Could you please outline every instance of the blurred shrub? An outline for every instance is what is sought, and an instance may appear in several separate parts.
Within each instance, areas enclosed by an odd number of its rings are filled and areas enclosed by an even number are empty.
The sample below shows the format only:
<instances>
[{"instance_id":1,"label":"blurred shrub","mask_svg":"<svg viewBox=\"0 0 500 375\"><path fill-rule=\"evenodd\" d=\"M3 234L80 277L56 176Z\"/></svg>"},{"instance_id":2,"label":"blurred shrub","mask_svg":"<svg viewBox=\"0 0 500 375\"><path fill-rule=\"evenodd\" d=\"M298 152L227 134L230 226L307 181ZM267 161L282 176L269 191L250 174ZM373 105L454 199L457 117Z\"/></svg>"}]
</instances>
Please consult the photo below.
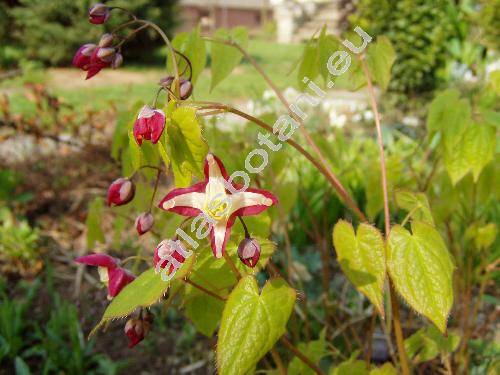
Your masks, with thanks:
<instances>
[{"instance_id":1,"label":"blurred shrub","mask_svg":"<svg viewBox=\"0 0 500 375\"><path fill-rule=\"evenodd\" d=\"M19 5L7 9L7 14L14 24L12 39L23 47L23 53L25 58L41 61L46 64L53 65L61 65L70 63L74 52L82 42L82 35L86 37L89 42L96 41L105 30L101 27L89 23L87 15L88 9L95 1L87 0L20 0ZM169 31L173 29L175 12L174 7L177 0L127 0L108 2L108 5L123 6L137 14L142 18L147 18L157 23L165 30ZM157 34L148 31L140 35L126 50L134 49L135 57L151 55L142 53L156 45L160 45L161 41ZM130 18L118 10L114 10L106 29L110 30L119 23L126 21ZM8 24L9 20L4 20L0 25L0 34L4 23Z\"/></svg>"},{"instance_id":2,"label":"blurred shrub","mask_svg":"<svg viewBox=\"0 0 500 375\"><path fill-rule=\"evenodd\" d=\"M356 12L350 19L352 25L358 25L373 36L385 34L390 40L396 51L397 58L392 70L392 79L389 87L391 91L406 94L418 93L432 90L436 88L439 81L439 70L443 68L449 55L446 46L446 41L456 34L453 21L456 17L456 8L449 0L359 0Z\"/></svg>"},{"instance_id":3,"label":"blurred shrub","mask_svg":"<svg viewBox=\"0 0 500 375\"><path fill-rule=\"evenodd\" d=\"M39 237L37 230L32 228L27 221L21 220L22 221L17 220L9 209L5 208L0 210L0 260L7 261L17 260L30 262L35 260L38 258L37 243Z\"/></svg>"}]
</instances>

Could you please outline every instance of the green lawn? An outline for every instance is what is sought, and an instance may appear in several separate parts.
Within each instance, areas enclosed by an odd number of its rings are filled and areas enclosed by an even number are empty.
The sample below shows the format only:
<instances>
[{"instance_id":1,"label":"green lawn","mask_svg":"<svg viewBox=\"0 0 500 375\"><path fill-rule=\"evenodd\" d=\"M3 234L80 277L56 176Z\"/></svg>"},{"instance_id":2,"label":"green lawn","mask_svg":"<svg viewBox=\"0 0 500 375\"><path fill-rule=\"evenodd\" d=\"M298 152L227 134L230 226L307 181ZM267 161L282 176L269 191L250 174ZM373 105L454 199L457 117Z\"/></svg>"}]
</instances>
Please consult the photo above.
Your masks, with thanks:
<instances>
[{"instance_id":1,"label":"green lawn","mask_svg":"<svg viewBox=\"0 0 500 375\"><path fill-rule=\"evenodd\" d=\"M5 82L0 85L0 92L7 92L14 112L34 111L33 105L24 95L22 85L27 82L35 82L46 83L49 91L62 98L66 102L78 108L98 109L108 106L111 101L119 105L127 105L138 100L151 101L156 90L156 80L164 74L160 66L125 66L119 70L125 77L128 73L136 77L143 73L145 78L133 83L125 83L121 80L108 80L91 85L83 84L83 75L75 74L70 70L71 78L57 77L59 71L51 69L50 74L39 70L32 70L25 76ZM235 101L259 96L268 88L265 82L253 68L248 61L244 60L235 70L231 76L227 78L210 93L210 85L211 76L209 66L199 78L195 88L194 94L197 100ZM286 45L259 39L250 41L249 52L280 87L295 86L296 74L292 72L301 54L302 45ZM91 82L103 80L102 76L96 76ZM66 75L69 70L64 70Z\"/></svg>"}]
</instances>

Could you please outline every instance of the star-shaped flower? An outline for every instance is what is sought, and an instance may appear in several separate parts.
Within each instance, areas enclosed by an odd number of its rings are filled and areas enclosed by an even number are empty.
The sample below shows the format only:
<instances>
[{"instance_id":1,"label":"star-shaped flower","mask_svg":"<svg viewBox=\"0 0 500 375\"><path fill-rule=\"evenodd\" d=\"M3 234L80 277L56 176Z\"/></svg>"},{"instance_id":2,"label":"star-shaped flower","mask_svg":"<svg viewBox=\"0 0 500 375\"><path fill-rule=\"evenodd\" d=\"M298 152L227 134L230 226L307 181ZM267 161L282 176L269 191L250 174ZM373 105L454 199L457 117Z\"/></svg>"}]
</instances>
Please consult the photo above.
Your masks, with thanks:
<instances>
[{"instance_id":1,"label":"star-shaped flower","mask_svg":"<svg viewBox=\"0 0 500 375\"><path fill-rule=\"evenodd\" d=\"M242 188L229 182L229 177L222 162L213 154L207 154L204 167L205 180L190 187L175 189L166 195L159 205L160 208L186 216L194 217L203 214L211 222L210 237L211 246L215 256L219 259L223 255L230 232L235 220L239 216L257 215L278 202L277 198L270 192L260 189L248 188L244 191L237 191ZM231 192L225 187L234 187Z\"/></svg>"}]
</instances>

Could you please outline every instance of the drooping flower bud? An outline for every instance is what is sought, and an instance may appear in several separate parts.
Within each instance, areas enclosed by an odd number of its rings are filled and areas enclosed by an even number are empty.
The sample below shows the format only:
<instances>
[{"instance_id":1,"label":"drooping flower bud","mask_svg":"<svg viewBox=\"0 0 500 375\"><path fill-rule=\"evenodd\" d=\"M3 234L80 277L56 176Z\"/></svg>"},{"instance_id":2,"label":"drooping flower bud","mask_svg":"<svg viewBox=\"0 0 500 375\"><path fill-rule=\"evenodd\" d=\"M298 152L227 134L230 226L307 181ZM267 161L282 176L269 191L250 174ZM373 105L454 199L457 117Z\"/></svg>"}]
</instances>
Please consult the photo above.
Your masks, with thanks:
<instances>
[{"instance_id":1,"label":"drooping flower bud","mask_svg":"<svg viewBox=\"0 0 500 375\"><path fill-rule=\"evenodd\" d=\"M90 8L89 13L89 22L95 24L101 24L105 23L108 19L110 15L110 11L109 7L104 4L100 3L97 3Z\"/></svg>"},{"instance_id":2,"label":"drooping flower bud","mask_svg":"<svg viewBox=\"0 0 500 375\"><path fill-rule=\"evenodd\" d=\"M109 33L106 33L101 36L98 46L104 48L104 47L108 47L112 45L114 40L114 36L113 35Z\"/></svg>"},{"instance_id":3,"label":"drooping flower bud","mask_svg":"<svg viewBox=\"0 0 500 375\"><path fill-rule=\"evenodd\" d=\"M113 48L109 47L105 47L103 48L98 48L96 55L98 59L105 63L111 63L114 59L116 54L116 50Z\"/></svg>"},{"instance_id":4,"label":"drooping flower bud","mask_svg":"<svg viewBox=\"0 0 500 375\"><path fill-rule=\"evenodd\" d=\"M154 223L154 219L152 214L148 212L140 214L137 218L136 217L135 226L139 235L142 235L147 232L151 229Z\"/></svg>"},{"instance_id":5,"label":"drooping flower bud","mask_svg":"<svg viewBox=\"0 0 500 375\"><path fill-rule=\"evenodd\" d=\"M159 268L164 269L169 263L168 275L174 271L174 269L178 269L184 262L187 258L182 254L186 254L181 247L183 245L178 241L168 240L164 240L159 243L155 249L154 254L153 263L155 268Z\"/></svg>"},{"instance_id":6,"label":"drooping flower bud","mask_svg":"<svg viewBox=\"0 0 500 375\"><path fill-rule=\"evenodd\" d=\"M112 60L111 67L114 69L116 69L122 65L123 61L123 57L121 53L117 52L115 56L113 62Z\"/></svg>"},{"instance_id":7,"label":"drooping flower bud","mask_svg":"<svg viewBox=\"0 0 500 375\"><path fill-rule=\"evenodd\" d=\"M170 88L172 84L175 77L173 75L169 75L169 76L164 77L159 80L158 84L163 87L168 88Z\"/></svg>"},{"instance_id":8,"label":"drooping flower bud","mask_svg":"<svg viewBox=\"0 0 500 375\"><path fill-rule=\"evenodd\" d=\"M150 329L151 324L149 321L141 319L130 319L125 323L124 331L127 336L129 340L128 348L132 348L144 339Z\"/></svg>"},{"instance_id":9,"label":"drooping flower bud","mask_svg":"<svg viewBox=\"0 0 500 375\"><path fill-rule=\"evenodd\" d=\"M97 45L93 44L84 44L79 48L75 54L72 62L73 66L74 66L80 69L86 70L86 69L90 63L91 59L91 56Z\"/></svg>"},{"instance_id":10,"label":"drooping flower bud","mask_svg":"<svg viewBox=\"0 0 500 375\"><path fill-rule=\"evenodd\" d=\"M191 81L183 79L181 79L180 82L179 92L181 101L182 100L185 100L189 98L191 95L193 88Z\"/></svg>"},{"instance_id":11,"label":"drooping flower bud","mask_svg":"<svg viewBox=\"0 0 500 375\"><path fill-rule=\"evenodd\" d=\"M119 178L113 182L108 189L107 202L109 206L113 205L117 206L124 205L131 201L135 194L135 186L132 181L126 178Z\"/></svg>"},{"instance_id":12,"label":"drooping flower bud","mask_svg":"<svg viewBox=\"0 0 500 375\"><path fill-rule=\"evenodd\" d=\"M238 247L238 255L241 261L248 267L254 268L257 263L260 257L260 246L256 240L252 238L244 238L240 243Z\"/></svg>"},{"instance_id":13,"label":"drooping flower bud","mask_svg":"<svg viewBox=\"0 0 500 375\"><path fill-rule=\"evenodd\" d=\"M139 114L137 119L134 124L133 131L134 137L139 146L142 144L143 139L150 140L154 145L158 142L160 137L162 134L165 127L165 115L163 111L158 109L154 109L147 105L145 105L141 110Z\"/></svg>"}]
</instances>

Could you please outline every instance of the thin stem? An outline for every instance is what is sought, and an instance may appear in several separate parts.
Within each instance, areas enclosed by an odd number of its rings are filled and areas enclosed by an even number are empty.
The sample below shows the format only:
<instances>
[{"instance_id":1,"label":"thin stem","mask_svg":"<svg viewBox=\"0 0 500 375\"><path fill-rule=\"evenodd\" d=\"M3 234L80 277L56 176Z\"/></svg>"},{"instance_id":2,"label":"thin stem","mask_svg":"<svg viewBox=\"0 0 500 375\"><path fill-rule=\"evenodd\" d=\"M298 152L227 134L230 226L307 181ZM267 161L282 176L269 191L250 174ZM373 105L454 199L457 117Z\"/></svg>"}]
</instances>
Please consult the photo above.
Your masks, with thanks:
<instances>
[{"instance_id":1,"label":"thin stem","mask_svg":"<svg viewBox=\"0 0 500 375\"><path fill-rule=\"evenodd\" d=\"M205 39L213 42L225 44L234 47L240 51L243 55L252 65L263 78L274 92L283 105L287 108L288 114L300 124L299 128L303 135L318 157L324 170L329 177L329 179L344 200L355 212L361 220L366 222L367 220L363 213L359 210L354 209L356 205L340 181L330 168L324 156L312 138L310 134L304 125L303 120L292 111L288 102L279 88L274 83L251 55L235 41L229 40L224 40L213 38L205 38Z\"/></svg>"},{"instance_id":2,"label":"thin stem","mask_svg":"<svg viewBox=\"0 0 500 375\"><path fill-rule=\"evenodd\" d=\"M123 265L130 261L131 260L141 260L147 263L151 262L150 261L150 259L137 255L133 256L128 257L121 261L121 265Z\"/></svg>"},{"instance_id":3,"label":"thin stem","mask_svg":"<svg viewBox=\"0 0 500 375\"><path fill-rule=\"evenodd\" d=\"M244 221L241 216L238 216L238 218L240 221L244 229L245 235L246 238L250 238L251 237L249 233L248 229L245 222Z\"/></svg>"},{"instance_id":4,"label":"thin stem","mask_svg":"<svg viewBox=\"0 0 500 375\"><path fill-rule=\"evenodd\" d=\"M143 25L136 29L135 29L129 34L122 39L115 47L116 48L120 48L123 44L129 40L138 33L142 30L148 27L148 25ZM134 23L139 21L133 21Z\"/></svg>"},{"instance_id":5,"label":"thin stem","mask_svg":"<svg viewBox=\"0 0 500 375\"><path fill-rule=\"evenodd\" d=\"M158 169L155 183L153 192L151 198L148 211L150 213L151 211L155 196L158 188L159 182L161 175L161 171L162 170Z\"/></svg>"},{"instance_id":6,"label":"thin stem","mask_svg":"<svg viewBox=\"0 0 500 375\"><path fill-rule=\"evenodd\" d=\"M142 23L152 28L161 36L165 43L169 51L170 57L172 61L175 79L176 84L175 85L177 96L179 96L179 71L177 61L175 57L175 51L168 37L160 27L154 23L146 20L137 20Z\"/></svg>"},{"instance_id":7,"label":"thin stem","mask_svg":"<svg viewBox=\"0 0 500 375\"><path fill-rule=\"evenodd\" d=\"M236 266L227 252L224 252L223 255L228 265L231 269L231 270L237 279L239 280L243 277L242 276L240 272L237 268Z\"/></svg>"},{"instance_id":8,"label":"thin stem","mask_svg":"<svg viewBox=\"0 0 500 375\"><path fill-rule=\"evenodd\" d=\"M389 202L388 193L387 174L385 156L379 112L377 106L375 93L369 71L363 55L361 58L361 64L367 83L371 106L373 112L377 134L377 139L380 156L381 177L382 183L384 211L385 237L386 241L389 236L391 226L390 221ZM396 294L391 282L389 290L393 315L394 327L400 362L403 374L408 375L410 374L410 370L404 346L404 338L400 318L399 305Z\"/></svg>"},{"instance_id":9,"label":"thin stem","mask_svg":"<svg viewBox=\"0 0 500 375\"><path fill-rule=\"evenodd\" d=\"M300 153L304 156L315 166L318 171L324 175L331 184L341 198L347 205L358 217L362 221L367 221L366 217L338 180L332 177L330 173L325 169L323 165L314 159L314 157L295 141L290 138L285 141L296 149ZM218 103L208 102L190 102L190 104L200 104L207 105L206 109L222 109L246 119L249 121L254 123L269 132L273 134L273 128L265 122L255 117L230 106Z\"/></svg>"},{"instance_id":10,"label":"thin stem","mask_svg":"<svg viewBox=\"0 0 500 375\"><path fill-rule=\"evenodd\" d=\"M225 301L228 299L226 298L221 296L211 291L196 283L189 279L187 279L183 281L185 282L185 283L190 285L203 292L221 301Z\"/></svg>"},{"instance_id":11,"label":"thin stem","mask_svg":"<svg viewBox=\"0 0 500 375\"><path fill-rule=\"evenodd\" d=\"M319 366L318 366L313 362L302 352L297 348L284 336L282 336L280 340L285 347L289 350L317 374L320 375L326 375Z\"/></svg>"},{"instance_id":12,"label":"thin stem","mask_svg":"<svg viewBox=\"0 0 500 375\"><path fill-rule=\"evenodd\" d=\"M276 349L276 348L273 347L270 352L274 362L275 362L277 368L280 375L286 375L287 373L280 355L279 354Z\"/></svg>"},{"instance_id":13,"label":"thin stem","mask_svg":"<svg viewBox=\"0 0 500 375\"><path fill-rule=\"evenodd\" d=\"M158 99L161 92L162 91L164 90L164 87L160 87L157 91L154 98L152 106L154 108L156 108Z\"/></svg>"}]
</instances>

